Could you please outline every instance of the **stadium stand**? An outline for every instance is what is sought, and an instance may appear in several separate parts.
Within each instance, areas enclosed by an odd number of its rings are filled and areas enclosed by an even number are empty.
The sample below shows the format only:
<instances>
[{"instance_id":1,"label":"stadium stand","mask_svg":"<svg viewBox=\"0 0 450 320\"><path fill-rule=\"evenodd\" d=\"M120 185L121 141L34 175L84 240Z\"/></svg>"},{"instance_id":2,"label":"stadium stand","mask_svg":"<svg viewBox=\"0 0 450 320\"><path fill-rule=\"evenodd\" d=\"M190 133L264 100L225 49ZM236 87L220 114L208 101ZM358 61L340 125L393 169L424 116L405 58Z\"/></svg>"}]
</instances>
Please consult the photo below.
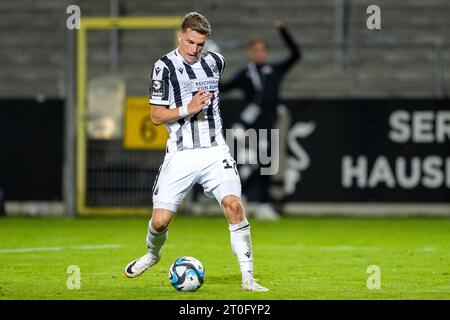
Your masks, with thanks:
<instances>
[{"instance_id":1,"label":"stadium stand","mask_svg":"<svg viewBox=\"0 0 450 320\"><path fill-rule=\"evenodd\" d=\"M447 95L450 90L450 19L450 4L446 1L438 0L390 1L386 0L376 1L382 11L382 30L369 30L365 27L366 9L371 1L353 0L341 1L329 0L279 1L263 0L237 1L209 1L193 2L185 0L160 1L130 0L120 2L120 15L136 16L161 15L173 15L183 11L198 10L208 16L213 24L214 32L213 39L220 45L228 63L227 77L246 61L245 44L250 35L264 35L269 39L274 58L282 56L284 52L281 43L271 25L272 19L283 18L304 50L303 61L291 72L285 82L284 97L340 97L357 96L390 97L430 97ZM108 15L110 11L110 1L12 0L0 1L0 12L3 17L0 21L0 58L2 65L0 76L0 97L32 97L39 95L58 97L65 97L65 9L70 4L80 4L83 16ZM147 76L151 61L173 44L173 37L162 31L155 31L150 39L148 32L124 32L120 32L120 73L126 80L129 95L143 95L147 90ZM109 36L107 32L99 32L90 37L89 44L93 49L88 61L92 66L90 77L99 76L109 64ZM344 3L343 42L336 37L336 5ZM336 60L339 52L344 55L342 61ZM234 10L239 3L239 11Z\"/></svg>"}]
</instances>

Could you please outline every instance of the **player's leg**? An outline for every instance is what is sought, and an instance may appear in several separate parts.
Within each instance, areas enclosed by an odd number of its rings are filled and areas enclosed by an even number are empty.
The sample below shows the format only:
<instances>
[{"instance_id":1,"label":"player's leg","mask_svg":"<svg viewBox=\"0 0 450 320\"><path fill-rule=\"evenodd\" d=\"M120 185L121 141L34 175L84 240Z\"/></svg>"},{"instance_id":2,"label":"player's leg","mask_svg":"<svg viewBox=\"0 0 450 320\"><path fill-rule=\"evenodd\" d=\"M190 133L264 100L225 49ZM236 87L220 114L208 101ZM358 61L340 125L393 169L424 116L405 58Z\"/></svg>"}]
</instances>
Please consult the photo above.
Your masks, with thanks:
<instances>
[{"instance_id":1,"label":"player's leg","mask_svg":"<svg viewBox=\"0 0 450 320\"><path fill-rule=\"evenodd\" d=\"M239 197L233 194L223 197L222 204L223 209L229 223L229 226L231 245L233 252L237 258L242 276L242 289L249 291L268 291L268 289L258 284L253 277L253 256L250 225L245 215L244 209Z\"/></svg>"},{"instance_id":2,"label":"player's leg","mask_svg":"<svg viewBox=\"0 0 450 320\"><path fill-rule=\"evenodd\" d=\"M229 223L231 245L232 249L238 260L242 275L242 285L244 290L257 291L267 291L267 289L259 285L254 281L253 274L253 256L249 222L246 218L244 209L240 199L241 193L241 182L236 167L236 163L229 153L228 148L224 147L222 149L218 147L207 157L211 159L211 165L205 166L206 169L202 172L199 183L203 186L205 193L213 195L222 207Z\"/></svg>"},{"instance_id":3,"label":"player's leg","mask_svg":"<svg viewBox=\"0 0 450 320\"><path fill-rule=\"evenodd\" d=\"M161 254L161 249L165 242L167 238L169 225L173 217L174 212L166 209L159 208L155 208L153 211L152 217L149 223L146 241L147 247L149 252L152 256L160 258Z\"/></svg>"},{"instance_id":4,"label":"player's leg","mask_svg":"<svg viewBox=\"0 0 450 320\"><path fill-rule=\"evenodd\" d=\"M186 164L194 163L195 155L188 151L183 151L172 155L168 155L164 161L159 174L154 184L153 193L153 210L152 217L149 223L146 241L148 251L144 256L129 263L124 270L127 277L137 277L160 260L161 256L161 250L167 238L168 232L168 227L178 207L187 194L195 183L196 173L195 167Z\"/></svg>"},{"instance_id":5,"label":"player's leg","mask_svg":"<svg viewBox=\"0 0 450 320\"><path fill-rule=\"evenodd\" d=\"M146 240L148 251L145 255L129 263L126 267L124 272L127 277L132 278L139 276L148 269L160 261L161 255L161 250L167 238L168 232L168 227L175 213L167 209L155 208L153 211L152 217L148 225L148 230Z\"/></svg>"}]
</instances>

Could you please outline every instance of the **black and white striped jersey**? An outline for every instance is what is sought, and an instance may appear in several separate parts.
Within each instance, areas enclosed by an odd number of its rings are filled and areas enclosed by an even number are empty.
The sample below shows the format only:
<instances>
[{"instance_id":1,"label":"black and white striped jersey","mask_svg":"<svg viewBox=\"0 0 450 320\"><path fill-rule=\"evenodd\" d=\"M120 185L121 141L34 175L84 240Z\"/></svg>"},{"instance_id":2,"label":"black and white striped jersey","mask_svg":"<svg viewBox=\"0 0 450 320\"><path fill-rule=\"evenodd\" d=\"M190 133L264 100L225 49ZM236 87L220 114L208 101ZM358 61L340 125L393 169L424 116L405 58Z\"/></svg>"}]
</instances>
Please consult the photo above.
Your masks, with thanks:
<instances>
[{"instance_id":1,"label":"black and white striped jersey","mask_svg":"<svg viewBox=\"0 0 450 320\"><path fill-rule=\"evenodd\" d=\"M150 89L150 105L161 105L171 109L187 105L200 89L214 93L208 106L198 113L166 124L169 135L167 146L167 152L179 151L188 149L209 147L226 144L222 130L222 121L219 108L219 79L223 72L225 65L224 59L220 54L207 51L203 52L199 60L195 63L190 65L182 58L177 48L160 59L154 64Z\"/></svg>"}]
</instances>

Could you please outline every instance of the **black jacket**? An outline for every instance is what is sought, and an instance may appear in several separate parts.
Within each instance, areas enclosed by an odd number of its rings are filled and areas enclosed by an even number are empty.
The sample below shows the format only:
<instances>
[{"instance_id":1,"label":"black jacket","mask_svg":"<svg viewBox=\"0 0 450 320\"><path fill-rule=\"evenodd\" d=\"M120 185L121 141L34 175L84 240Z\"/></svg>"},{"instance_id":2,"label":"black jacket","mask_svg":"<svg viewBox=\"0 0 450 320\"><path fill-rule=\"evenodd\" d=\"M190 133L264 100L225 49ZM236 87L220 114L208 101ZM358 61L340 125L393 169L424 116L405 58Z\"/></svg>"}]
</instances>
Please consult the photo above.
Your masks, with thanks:
<instances>
[{"instance_id":1,"label":"black jacket","mask_svg":"<svg viewBox=\"0 0 450 320\"><path fill-rule=\"evenodd\" d=\"M226 92L235 89L239 89L243 90L244 98L246 105L253 103L260 106L259 115L250 123L243 121L247 126L255 129L272 128L277 118L277 107L279 104L279 97L280 85L283 77L286 73L301 57L301 51L286 29L282 27L279 30L283 40L290 50L289 56L284 60L274 63L259 65L251 63L246 67L238 71L228 82L220 84L220 92ZM255 72L259 75L258 80L260 91L255 86Z\"/></svg>"}]
</instances>

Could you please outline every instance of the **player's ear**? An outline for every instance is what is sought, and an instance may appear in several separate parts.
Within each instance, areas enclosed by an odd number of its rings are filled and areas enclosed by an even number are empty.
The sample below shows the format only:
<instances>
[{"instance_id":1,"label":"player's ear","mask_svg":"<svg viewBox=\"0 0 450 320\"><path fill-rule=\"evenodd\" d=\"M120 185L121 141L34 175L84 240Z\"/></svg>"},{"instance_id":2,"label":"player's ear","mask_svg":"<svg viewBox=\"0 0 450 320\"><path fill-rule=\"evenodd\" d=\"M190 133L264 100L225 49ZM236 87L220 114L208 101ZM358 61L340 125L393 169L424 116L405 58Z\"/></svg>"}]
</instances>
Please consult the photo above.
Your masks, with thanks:
<instances>
[{"instance_id":1,"label":"player's ear","mask_svg":"<svg viewBox=\"0 0 450 320\"><path fill-rule=\"evenodd\" d=\"M177 35L178 39L179 44L181 41L182 36L182 32L180 31L179 30Z\"/></svg>"}]
</instances>

